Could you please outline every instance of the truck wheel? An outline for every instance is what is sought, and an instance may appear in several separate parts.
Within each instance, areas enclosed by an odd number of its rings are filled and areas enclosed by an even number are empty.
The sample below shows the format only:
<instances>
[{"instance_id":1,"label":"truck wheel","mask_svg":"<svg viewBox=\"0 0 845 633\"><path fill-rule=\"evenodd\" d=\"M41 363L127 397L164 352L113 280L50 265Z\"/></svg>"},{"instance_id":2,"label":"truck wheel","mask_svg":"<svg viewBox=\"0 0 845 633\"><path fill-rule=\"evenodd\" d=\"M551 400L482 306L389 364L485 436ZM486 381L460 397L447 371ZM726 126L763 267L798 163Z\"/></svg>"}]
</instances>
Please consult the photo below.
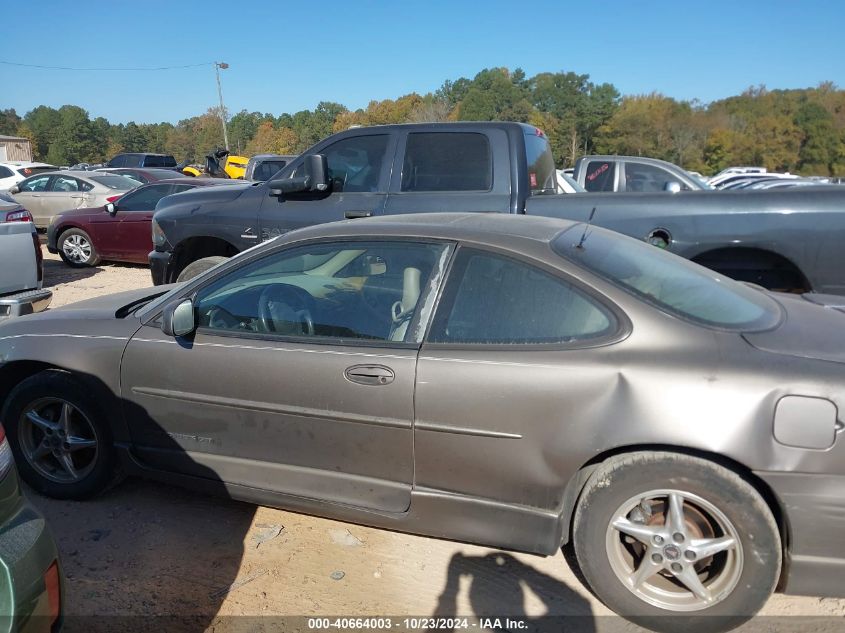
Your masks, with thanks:
<instances>
[{"instance_id":1,"label":"truck wheel","mask_svg":"<svg viewBox=\"0 0 845 633\"><path fill-rule=\"evenodd\" d=\"M42 494L53 498L81 500L103 492L116 479L117 463L112 435L107 420L90 389L66 373L52 370L39 373L23 381L13 389L4 408L2 417L19 473L26 483Z\"/></svg>"},{"instance_id":2,"label":"truck wheel","mask_svg":"<svg viewBox=\"0 0 845 633\"><path fill-rule=\"evenodd\" d=\"M197 260L191 263L182 270L178 276L176 281L179 283L189 280L197 276L215 266L229 259L223 256L212 256Z\"/></svg>"},{"instance_id":3,"label":"truck wheel","mask_svg":"<svg viewBox=\"0 0 845 633\"><path fill-rule=\"evenodd\" d=\"M594 471L579 500L573 523L573 544L578 566L591 589L612 610L641 626L660 631L706 632L728 630L747 620L762 607L774 590L781 568L781 543L778 527L766 503L756 489L732 471L704 459L667 452L640 452L612 457Z\"/></svg>"},{"instance_id":4,"label":"truck wheel","mask_svg":"<svg viewBox=\"0 0 845 633\"><path fill-rule=\"evenodd\" d=\"M57 246L61 259L68 265L75 268L91 266L95 266L101 261L92 240L86 232L80 229L73 228L67 230L60 235Z\"/></svg>"}]
</instances>

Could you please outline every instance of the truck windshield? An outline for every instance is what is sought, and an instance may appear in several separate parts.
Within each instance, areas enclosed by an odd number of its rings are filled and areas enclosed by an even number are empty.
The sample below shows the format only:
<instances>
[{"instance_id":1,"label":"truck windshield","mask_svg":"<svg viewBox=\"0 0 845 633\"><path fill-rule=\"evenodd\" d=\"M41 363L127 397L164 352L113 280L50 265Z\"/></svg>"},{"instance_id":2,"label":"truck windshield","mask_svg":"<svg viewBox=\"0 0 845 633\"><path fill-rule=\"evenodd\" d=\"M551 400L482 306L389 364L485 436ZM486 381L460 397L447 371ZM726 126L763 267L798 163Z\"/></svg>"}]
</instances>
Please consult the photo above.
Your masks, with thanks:
<instances>
[{"instance_id":1,"label":"truck windshield","mask_svg":"<svg viewBox=\"0 0 845 633\"><path fill-rule=\"evenodd\" d=\"M556 172L553 155L547 138L541 130L537 129L534 133L525 132L525 141L530 190L532 195L556 194Z\"/></svg>"},{"instance_id":2,"label":"truck windshield","mask_svg":"<svg viewBox=\"0 0 845 633\"><path fill-rule=\"evenodd\" d=\"M761 291L720 275L685 259L638 240L596 227L587 227L584 242L579 247L586 225L580 224L565 231L554 239L551 246L556 253L662 310L706 326L739 331L756 331L769 329L777 325L781 318L781 311L777 303Z\"/></svg>"}]
</instances>

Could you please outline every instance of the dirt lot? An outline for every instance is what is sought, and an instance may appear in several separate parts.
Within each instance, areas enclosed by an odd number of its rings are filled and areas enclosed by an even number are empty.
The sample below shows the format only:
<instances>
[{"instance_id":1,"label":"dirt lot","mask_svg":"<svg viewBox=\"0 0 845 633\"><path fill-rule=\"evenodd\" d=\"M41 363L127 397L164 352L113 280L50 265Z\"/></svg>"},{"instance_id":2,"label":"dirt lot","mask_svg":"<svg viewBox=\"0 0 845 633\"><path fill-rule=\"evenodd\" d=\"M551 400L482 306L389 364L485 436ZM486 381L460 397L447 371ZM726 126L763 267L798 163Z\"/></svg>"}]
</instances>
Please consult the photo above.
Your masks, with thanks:
<instances>
[{"instance_id":1,"label":"dirt lot","mask_svg":"<svg viewBox=\"0 0 845 633\"><path fill-rule=\"evenodd\" d=\"M195 615L194 629L231 630L232 615L413 615L452 614L536 617L546 615L607 615L607 610L586 593L561 556L544 558L383 531L201 495L145 481L128 480L104 496L85 503L54 501L30 495L46 515L59 544L67 577L66 611L70 615ZM45 285L54 289L54 307L92 296L150 285L149 270L137 265L107 265L85 270L72 270L45 250ZM845 616L845 600L775 596L764 610L769 615ZM593 630L619 629L621 623L614 618L585 619Z\"/></svg>"}]
</instances>

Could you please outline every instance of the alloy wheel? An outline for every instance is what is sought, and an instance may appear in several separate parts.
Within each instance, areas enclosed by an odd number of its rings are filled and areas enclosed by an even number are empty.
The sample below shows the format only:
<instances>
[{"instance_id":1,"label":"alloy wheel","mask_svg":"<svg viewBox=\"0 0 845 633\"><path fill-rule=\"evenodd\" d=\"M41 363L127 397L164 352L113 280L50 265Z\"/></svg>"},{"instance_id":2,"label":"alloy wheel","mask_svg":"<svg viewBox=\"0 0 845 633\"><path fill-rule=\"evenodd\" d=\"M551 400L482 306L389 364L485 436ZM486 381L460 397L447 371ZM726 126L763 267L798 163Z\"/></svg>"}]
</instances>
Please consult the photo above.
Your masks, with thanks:
<instances>
[{"instance_id":1,"label":"alloy wheel","mask_svg":"<svg viewBox=\"0 0 845 633\"><path fill-rule=\"evenodd\" d=\"M83 235L75 234L66 238L62 245L62 250L66 257L70 260L77 263L85 263L90 259L92 252L92 247L89 241Z\"/></svg>"},{"instance_id":2,"label":"alloy wheel","mask_svg":"<svg viewBox=\"0 0 845 633\"><path fill-rule=\"evenodd\" d=\"M98 450L98 441L94 426L85 414L70 402L57 398L41 398L27 407L20 418L19 425L20 442L23 454L29 463L39 474L52 481L65 484L78 482L85 478L95 466Z\"/></svg>"},{"instance_id":3,"label":"alloy wheel","mask_svg":"<svg viewBox=\"0 0 845 633\"><path fill-rule=\"evenodd\" d=\"M664 489L649 491L631 498L621 505L613 515L606 533L606 552L613 571L624 586L642 600L657 607L676 612L688 612L706 609L728 597L737 585L743 569L743 551L738 533L726 515L715 506L699 496L678 490Z\"/></svg>"}]
</instances>

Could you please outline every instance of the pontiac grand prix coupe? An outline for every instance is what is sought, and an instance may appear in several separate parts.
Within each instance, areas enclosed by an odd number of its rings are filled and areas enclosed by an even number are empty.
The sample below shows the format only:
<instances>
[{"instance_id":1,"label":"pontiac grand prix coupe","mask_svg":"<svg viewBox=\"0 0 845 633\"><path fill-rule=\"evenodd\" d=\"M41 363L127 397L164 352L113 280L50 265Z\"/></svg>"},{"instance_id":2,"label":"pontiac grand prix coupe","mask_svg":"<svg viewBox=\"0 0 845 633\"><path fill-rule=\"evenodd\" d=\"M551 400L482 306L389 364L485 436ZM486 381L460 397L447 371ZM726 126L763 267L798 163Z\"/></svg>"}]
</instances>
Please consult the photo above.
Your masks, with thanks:
<instances>
[{"instance_id":1,"label":"pontiac grand prix coupe","mask_svg":"<svg viewBox=\"0 0 845 633\"><path fill-rule=\"evenodd\" d=\"M327 224L294 232L250 249L184 284L94 299L0 325L1 418L24 480L43 494L79 500L104 490L119 472L144 475L256 502L367 524L548 555L566 547L592 589L611 609L641 624L663 630L731 628L756 612L774 590L822 595L845 594L845 447L840 410L845 406L842 298L773 294L727 278L643 242L581 223L497 214L418 214Z\"/></svg>"}]
</instances>

